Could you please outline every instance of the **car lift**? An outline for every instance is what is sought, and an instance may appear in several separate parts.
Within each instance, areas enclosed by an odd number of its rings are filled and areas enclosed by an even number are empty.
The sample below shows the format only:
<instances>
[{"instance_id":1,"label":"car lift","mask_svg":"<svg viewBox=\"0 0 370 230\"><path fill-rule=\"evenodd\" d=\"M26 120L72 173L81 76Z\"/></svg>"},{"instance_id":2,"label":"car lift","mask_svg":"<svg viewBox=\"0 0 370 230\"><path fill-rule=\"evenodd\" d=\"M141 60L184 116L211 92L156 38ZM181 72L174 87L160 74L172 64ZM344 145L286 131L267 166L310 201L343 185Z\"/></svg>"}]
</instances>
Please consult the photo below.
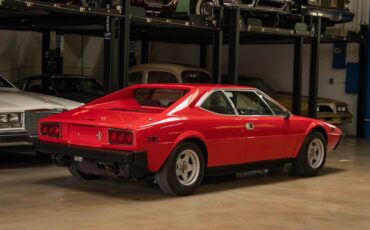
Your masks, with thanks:
<instances>
[{"instance_id":1,"label":"car lift","mask_svg":"<svg viewBox=\"0 0 370 230\"><path fill-rule=\"evenodd\" d=\"M294 44L293 89L293 101L292 112L297 115L301 114L302 81L303 65L303 45L307 43L311 44L311 51L309 81L309 117L316 117L317 108L320 50L320 44L337 42L352 43L359 43L361 47L360 59L361 69L359 100L358 135L363 137L366 117L364 110L366 102L364 95L369 87L365 87L368 62L368 34L368 26L363 26L359 37L331 36L321 34L321 18L320 14L311 15L313 23L310 27L302 23L292 29L264 27L260 25L241 25L240 21L242 8L238 7L221 7L217 10L218 22L208 23L200 17L192 15L188 19L164 18L146 16L145 11L140 8L130 6L129 1L124 1L123 6L112 7L108 4L105 8L93 8L74 5L58 4L44 2L17 0L0 0L0 13L2 20L0 24L0 29L37 31L43 33L42 54L42 70L45 74L46 54L49 48L50 31L57 31L62 34L80 34L94 36L104 36L104 86L111 92L127 86L130 40L141 40L141 63L149 62L149 50L150 42L160 41L165 42L198 44L200 48L200 66L207 67L207 44L211 44L212 54L212 71L214 83L221 83L222 65L222 47L225 43L229 46L228 65L229 84L237 84L238 80L239 48L240 44Z\"/></svg>"}]
</instances>

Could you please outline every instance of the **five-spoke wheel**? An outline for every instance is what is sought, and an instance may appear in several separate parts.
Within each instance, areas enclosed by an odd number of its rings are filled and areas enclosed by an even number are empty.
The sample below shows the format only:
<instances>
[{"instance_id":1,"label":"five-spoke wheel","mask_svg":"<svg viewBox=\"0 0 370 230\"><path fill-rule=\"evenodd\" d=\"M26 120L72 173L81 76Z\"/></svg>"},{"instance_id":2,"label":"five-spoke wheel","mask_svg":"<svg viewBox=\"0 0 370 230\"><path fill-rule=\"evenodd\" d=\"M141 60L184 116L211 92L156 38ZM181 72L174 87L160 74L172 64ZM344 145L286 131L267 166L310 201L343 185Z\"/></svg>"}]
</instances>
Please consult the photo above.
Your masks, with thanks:
<instances>
[{"instance_id":1,"label":"five-spoke wheel","mask_svg":"<svg viewBox=\"0 0 370 230\"><path fill-rule=\"evenodd\" d=\"M183 142L178 145L173 151L162 168L156 173L156 180L162 191L167 194L174 195L188 195L193 193L198 187L202 181L204 176L205 166L205 162L203 152L197 144L190 142Z\"/></svg>"},{"instance_id":2,"label":"five-spoke wheel","mask_svg":"<svg viewBox=\"0 0 370 230\"><path fill-rule=\"evenodd\" d=\"M304 176L316 176L325 164L326 156L327 152L326 147L326 140L322 133L317 131L312 131L307 137L304 143L298 156L293 163L292 172L297 175Z\"/></svg>"}]
</instances>

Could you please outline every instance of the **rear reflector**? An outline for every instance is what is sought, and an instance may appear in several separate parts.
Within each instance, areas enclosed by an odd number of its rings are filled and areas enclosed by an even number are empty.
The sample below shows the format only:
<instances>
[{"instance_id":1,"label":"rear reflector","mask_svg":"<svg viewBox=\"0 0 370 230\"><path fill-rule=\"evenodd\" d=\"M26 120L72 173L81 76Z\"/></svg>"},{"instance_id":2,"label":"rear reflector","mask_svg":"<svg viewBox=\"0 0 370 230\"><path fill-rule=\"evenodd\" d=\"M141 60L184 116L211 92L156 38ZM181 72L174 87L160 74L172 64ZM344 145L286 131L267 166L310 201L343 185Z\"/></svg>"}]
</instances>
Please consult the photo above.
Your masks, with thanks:
<instances>
[{"instance_id":1,"label":"rear reflector","mask_svg":"<svg viewBox=\"0 0 370 230\"><path fill-rule=\"evenodd\" d=\"M129 130L111 129L108 130L109 144L116 145L132 145L133 143L133 132Z\"/></svg>"},{"instance_id":2,"label":"rear reflector","mask_svg":"<svg viewBox=\"0 0 370 230\"><path fill-rule=\"evenodd\" d=\"M41 123L40 128L40 132L42 136L46 136L56 138L60 138L61 136L61 127L60 123Z\"/></svg>"}]
</instances>

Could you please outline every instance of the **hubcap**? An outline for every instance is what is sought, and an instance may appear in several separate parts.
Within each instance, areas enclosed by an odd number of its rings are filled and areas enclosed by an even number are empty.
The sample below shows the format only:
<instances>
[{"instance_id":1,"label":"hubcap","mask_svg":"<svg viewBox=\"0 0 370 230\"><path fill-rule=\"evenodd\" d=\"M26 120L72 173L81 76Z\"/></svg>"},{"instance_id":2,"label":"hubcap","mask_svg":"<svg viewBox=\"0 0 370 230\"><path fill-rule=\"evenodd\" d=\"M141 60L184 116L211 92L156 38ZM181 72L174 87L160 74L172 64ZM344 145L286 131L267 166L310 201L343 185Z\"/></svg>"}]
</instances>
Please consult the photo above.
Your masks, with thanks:
<instances>
[{"instance_id":1,"label":"hubcap","mask_svg":"<svg viewBox=\"0 0 370 230\"><path fill-rule=\"evenodd\" d=\"M209 0L202 1L200 9L201 15L204 15L209 22L215 18L215 3L213 1Z\"/></svg>"},{"instance_id":2,"label":"hubcap","mask_svg":"<svg viewBox=\"0 0 370 230\"><path fill-rule=\"evenodd\" d=\"M191 185L196 182L199 176L200 170L200 162L198 157L196 153L192 150L184 150L178 157L176 163L176 175L178 179L179 182L183 185L187 186Z\"/></svg>"},{"instance_id":3,"label":"hubcap","mask_svg":"<svg viewBox=\"0 0 370 230\"><path fill-rule=\"evenodd\" d=\"M308 161L311 167L317 169L315 168L319 168L323 162L324 158L325 150L323 142L319 139L314 139L310 144L308 150Z\"/></svg>"}]
</instances>

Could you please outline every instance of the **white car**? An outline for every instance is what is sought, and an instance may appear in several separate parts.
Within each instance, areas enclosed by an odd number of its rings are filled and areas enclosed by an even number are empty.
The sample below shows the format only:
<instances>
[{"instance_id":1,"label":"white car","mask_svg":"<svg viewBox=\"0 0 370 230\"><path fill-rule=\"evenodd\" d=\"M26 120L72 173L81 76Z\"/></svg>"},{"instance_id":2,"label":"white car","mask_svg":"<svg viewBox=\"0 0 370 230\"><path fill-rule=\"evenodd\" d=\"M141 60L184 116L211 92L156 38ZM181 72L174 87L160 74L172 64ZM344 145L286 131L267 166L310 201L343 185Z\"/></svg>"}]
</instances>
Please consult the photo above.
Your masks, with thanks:
<instances>
[{"instance_id":1,"label":"white car","mask_svg":"<svg viewBox=\"0 0 370 230\"><path fill-rule=\"evenodd\" d=\"M21 91L0 75L0 147L8 146L31 145L31 140L37 138L38 132L38 119L67 110L71 110L80 106L83 104L72 101L55 97Z\"/></svg>"},{"instance_id":2,"label":"white car","mask_svg":"<svg viewBox=\"0 0 370 230\"><path fill-rule=\"evenodd\" d=\"M129 81L129 86L137 84L154 84L177 83L212 83L212 78L209 72L201 68L189 65L179 64L155 63L151 63L147 64L143 64L131 67L129 70L129 76L128 83Z\"/></svg>"}]
</instances>

